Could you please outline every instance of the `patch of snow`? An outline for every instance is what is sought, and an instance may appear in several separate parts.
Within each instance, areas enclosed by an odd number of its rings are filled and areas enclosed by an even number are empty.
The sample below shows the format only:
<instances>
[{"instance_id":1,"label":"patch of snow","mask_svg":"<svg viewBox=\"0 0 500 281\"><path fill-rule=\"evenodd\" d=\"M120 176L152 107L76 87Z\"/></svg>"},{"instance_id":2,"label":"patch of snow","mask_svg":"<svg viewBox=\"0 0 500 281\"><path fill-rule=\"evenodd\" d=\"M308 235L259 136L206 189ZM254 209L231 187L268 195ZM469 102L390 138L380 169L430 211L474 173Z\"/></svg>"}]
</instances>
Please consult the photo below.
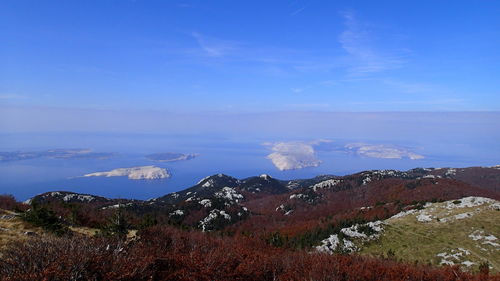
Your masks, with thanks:
<instances>
[{"instance_id":1,"label":"patch of snow","mask_svg":"<svg viewBox=\"0 0 500 281\"><path fill-rule=\"evenodd\" d=\"M476 263L469 261L463 261L461 264L465 265L466 267L470 267Z\"/></svg>"},{"instance_id":2,"label":"patch of snow","mask_svg":"<svg viewBox=\"0 0 500 281\"><path fill-rule=\"evenodd\" d=\"M437 176L435 175L429 174L422 177L424 179L429 179L429 178L431 179L442 178L442 177L438 175Z\"/></svg>"},{"instance_id":3,"label":"patch of snow","mask_svg":"<svg viewBox=\"0 0 500 281\"><path fill-rule=\"evenodd\" d=\"M208 208L212 206L212 203L210 199L204 199L198 202L206 208Z\"/></svg>"},{"instance_id":4,"label":"patch of snow","mask_svg":"<svg viewBox=\"0 0 500 281\"><path fill-rule=\"evenodd\" d=\"M107 206L100 208L103 209L108 209L119 208L120 206L120 204L117 204L113 205Z\"/></svg>"},{"instance_id":5,"label":"patch of snow","mask_svg":"<svg viewBox=\"0 0 500 281\"><path fill-rule=\"evenodd\" d=\"M473 213L460 213L462 214L458 214L453 217L456 219L462 219L470 217L474 216L473 215Z\"/></svg>"},{"instance_id":6,"label":"patch of snow","mask_svg":"<svg viewBox=\"0 0 500 281\"><path fill-rule=\"evenodd\" d=\"M172 216L181 216L185 214L186 213L182 210L178 210L180 209L176 210L168 215Z\"/></svg>"},{"instance_id":7,"label":"patch of snow","mask_svg":"<svg viewBox=\"0 0 500 281\"><path fill-rule=\"evenodd\" d=\"M186 202L188 202L192 201L197 200L196 196L193 196L188 198L184 201Z\"/></svg>"},{"instance_id":8,"label":"patch of snow","mask_svg":"<svg viewBox=\"0 0 500 281\"><path fill-rule=\"evenodd\" d=\"M365 224L357 224L350 227L341 229L340 232L341 232L347 236L354 238L362 238L366 240L371 240L379 237L379 233L383 231L382 225L385 224L381 221L375 221L373 222L369 222ZM364 233L360 232L359 231L360 226L367 226L371 228L375 233L370 236L368 236Z\"/></svg>"},{"instance_id":9,"label":"patch of snow","mask_svg":"<svg viewBox=\"0 0 500 281\"><path fill-rule=\"evenodd\" d=\"M206 188L213 187L215 183L216 182L212 179L210 179L206 181L202 186L202 187Z\"/></svg>"},{"instance_id":10,"label":"patch of snow","mask_svg":"<svg viewBox=\"0 0 500 281\"><path fill-rule=\"evenodd\" d=\"M221 190L223 191L217 192L215 193L215 197L228 199L230 201L239 202L239 200L244 198L242 194L238 193L235 189L229 187L225 187Z\"/></svg>"},{"instance_id":11,"label":"patch of snow","mask_svg":"<svg viewBox=\"0 0 500 281\"><path fill-rule=\"evenodd\" d=\"M420 213L420 214L416 216L417 220L420 222L428 222L432 221L432 216L428 214L424 213Z\"/></svg>"},{"instance_id":12,"label":"patch of snow","mask_svg":"<svg viewBox=\"0 0 500 281\"><path fill-rule=\"evenodd\" d=\"M500 202L492 199L481 197L465 197L458 200L452 200L441 203L431 203L429 202L425 204L423 209L419 210L414 209L401 212L391 217L390 219L397 219L408 215L413 214L419 222L429 222L435 219L440 223L446 223L452 221L471 218L476 214L487 208L493 208L500 207ZM481 206L483 205L487 205L481 208L477 208L473 211L452 215L455 210L463 208L472 208ZM439 210L442 212L437 213L435 212ZM440 214L438 215L432 215L434 214Z\"/></svg>"},{"instance_id":13,"label":"patch of snow","mask_svg":"<svg viewBox=\"0 0 500 281\"><path fill-rule=\"evenodd\" d=\"M490 207L491 208L495 210L496 210L500 211L500 202L498 202L491 204Z\"/></svg>"},{"instance_id":14,"label":"patch of snow","mask_svg":"<svg viewBox=\"0 0 500 281\"><path fill-rule=\"evenodd\" d=\"M318 183L312 186L312 189L315 191L317 191L317 189L331 188L342 182L342 180L336 179L329 179L331 180L326 180Z\"/></svg>"},{"instance_id":15,"label":"patch of snow","mask_svg":"<svg viewBox=\"0 0 500 281\"><path fill-rule=\"evenodd\" d=\"M454 168L450 168L445 172L445 176L449 176L448 177L456 175L457 170Z\"/></svg>"},{"instance_id":16,"label":"patch of snow","mask_svg":"<svg viewBox=\"0 0 500 281\"><path fill-rule=\"evenodd\" d=\"M332 254L339 250L346 252L353 252L358 250L358 249L354 244L352 241L345 239L339 239L338 235L337 234L333 234L326 239L321 241L321 245L316 247L316 251L321 252Z\"/></svg>"},{"instance_id":17,"label":"patch of snow","mask_svg":"<svg viewBox=\"0 0 500 281\"><path fill-rule=\"evenodd\" d=\"M471 197L466 197L459 200L446 201L446 205L445 207L446 209L467 208L480 206L486 204L492 204L496 202L495 200L488 198L483 197L479 197L469 196ZM461 202L457 204L453 203L455 201L459 201Z\"/></svg>"},{"instance_id":18,"label":"patch of snow","mask_svg":"<svg viewBox=\"0 0 500 281\"><path fill-rule=\"evenodd\" d=\"M294 189L298 188L299 187L299 183L296 181L289 181L287 184L287 188L291 190Z\"/></svg>"},{"instance_id":19,"label":"patch of snow","mask_svg":"<svg viewBox=\"0 0 500 281\"><path fill-rule=\"evenodd\" d=\"M372 181L372 179L368 176L364 178L363 177L362 185L367 185L368 183Z\"/></svg>"},{"instance_id":20,"label":"patch of snow","mask_svg":"<svg viewBox=\"0 0 500 281\"><path fill-rule=\"evenodd\" d=\"M90 202L95 200L95 196L76 194L67 194L61 199L66 202L73 200L76 200L84 202Z\"/></svg>"},{"instance_id":21,"label":"patch of snow","mask_svg":"<svg viewBox=\"0 0 500 281\"><path fill-rule=\"evenodd\" d=\"M276 208L276 211L281 211L285 214L283 215L290 215L294 210L289 207L288 208L283 204L282 204Z\"/></svg>"},{"instance_id":22,"label":"patch of snow","mask_svg":"<svg viewBox=\"0 0 500 281\"><path fill-rule=\"evenodd\" d=\"M373 229L374 231L379 232L383 231L382 224L383 226L384 222L379 220L379 221L368 222L367 225Z\"/></svg>"},{"instance_id":23,"label":"patch of snow","mask_svg":"<svg viewBox=\"0 0 500 281\"><path fill-rule=\"evenodd\" d=\"M132 203L128 203L124 204L118 203L120 204L111 205L100 208L103 210L108 209L113 209L117 208L124 207L132 206L134 204Z\"/></svg>"},{"instance_id":24,"label":"patch of snow","mask_svg":"<svg viewBox=\"0 0 500 281\"><path fill-rule=\"evenodd\" d=\"M347 228L342 228L340 231L344 236L356 239L362 239L362 241L368 241L373 240L378 238L383 230L382 225L385 223L381 221L376 221L372 222L369 222L365 224L357 224ZM329 253L331 254L337 251L348 252L352 252L360 250L351 240L344 238L339 238L338 234L332 234L326 239L321 241L321 245L316 247L316 251ZM374 233L368 235L359 231L361 226L367 226L371 228Z\"/></svg>"},{"instance_id":25,"label":"patch of snow","mask_svg":"<svg viewBox=\"0 0 500 281\"><path fill-rule=\"evenodd\" d=\"M346 228L341 229L341 232L345 234L347 236L355 238L367 238L367 235L363 233L357 232L357 225Z\"/></svg>"},{"instance_id":26,"label":"patch of snow","mask_svg":"<svg viewBox=\"0 0 500 281\"><path fill-rule=\"evenodd\" d=\"M289 196L289 199L297 199L295 198L299 199L308 197L304 194L300 194L300 193L298 194L293 194Z\"/></svg>"},{"instance_id":27,"label":"patch of snow","mask_svg":"<svg viewBox=\"0 0 500 281\"><path fill-rule=\"evenodd\" d=\"M261 174L259 177L264 179L267 180L271 179L271 176L270 176L266 174Z\"/></svg>"},{"instance_id":28,"label":"patch of snow","mask_svg":"<svg viewBox=\"0 0 500 281\"><path fill-rule=\"evenodd\" d=\"M203 232L208 231L208 227L209 228L211 222L219 217L222 217L227 220L231 220L231 216L228 214L223 210L222 210L215 209L211 211L208 216L203 219L199 224L199 225Z\"/></svg>"},{"instance_id":29,"label":"patch of snow","mask_svg":"<svg viewBox=\"0 0 500 281\"><path fill-rule=\"evenodd\" d=\"M475 241L479 241L484 245L489 245L494 247L498 249L500 249L500 244L492 241L496 241L498 238L495 236L490 234L488 235L485 234L483 230L475 230L475 231L471 233L468 237ZM483 250L487 250L485 249L483 248Z\"/></svg>"},{"instance_id":30,"label":"patch of snow","mask_svg":"<svg viewBox=\"0 0 500 281\"><path fill-rule=\"evenodd\" d=\"M458 248L454 249L450 249L452 250L449 252L438 253L436 256L442 258L440 262L440 264L445 265L453 265L460 262L464 257L470 255L470 251L462 248Z\"/></svg>"}]
</instances>

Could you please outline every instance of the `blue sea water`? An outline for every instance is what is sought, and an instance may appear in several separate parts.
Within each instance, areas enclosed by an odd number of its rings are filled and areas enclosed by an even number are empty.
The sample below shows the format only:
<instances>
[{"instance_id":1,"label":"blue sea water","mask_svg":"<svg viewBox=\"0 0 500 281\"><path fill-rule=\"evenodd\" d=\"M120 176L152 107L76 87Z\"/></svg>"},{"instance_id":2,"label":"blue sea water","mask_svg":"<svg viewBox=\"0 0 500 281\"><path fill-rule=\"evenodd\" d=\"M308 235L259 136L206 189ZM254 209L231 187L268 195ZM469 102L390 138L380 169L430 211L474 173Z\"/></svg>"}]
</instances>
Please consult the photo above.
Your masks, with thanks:
<instances>
[{"instance_id":1,"label":"blue sea water","mask_svg":"<svg viewBox=\"0 0 500 281\"><path fill-rule=\"evenodd\" d=\"M37 194L49 191L69 191L92 194L115 198L149 199L187 188L195 184L203 177L214 174L221 173L241 178L258 175L265 173L279 179L308 178L323 174L343 175L370 169L397 169L404 170L416 167L457 167L497 165L500 150L497 142L485 142L481 145L457 142L435 143L397 143L397 145L416 147L417 153L425 155L424 159L419 160L401 159L381 159L364 157L354 154L336 150L317 150L317 156L322 162L320 166L297 170L279 171L266 157L271 151L261 144L266 141L288 141L281 139L248 139L243 137L195 136L116 134L16 134L3 136L0 145L0 151L37 151L56 148L90 148L97 152L115 152L117 156L107 159L50 159L42 158L18 161L0 162L0 194L13 194L19 200L25 200ZM172 178L156 180L130 180L125 177L79 177L85 174L125 167L143 166L152 165L169 169ZM157 162L146 159L144 155L160 152L196 153L200 155L192 160L173 162ZM366 140L334 140L340 143Z\"/></svg>"}]
</instances>

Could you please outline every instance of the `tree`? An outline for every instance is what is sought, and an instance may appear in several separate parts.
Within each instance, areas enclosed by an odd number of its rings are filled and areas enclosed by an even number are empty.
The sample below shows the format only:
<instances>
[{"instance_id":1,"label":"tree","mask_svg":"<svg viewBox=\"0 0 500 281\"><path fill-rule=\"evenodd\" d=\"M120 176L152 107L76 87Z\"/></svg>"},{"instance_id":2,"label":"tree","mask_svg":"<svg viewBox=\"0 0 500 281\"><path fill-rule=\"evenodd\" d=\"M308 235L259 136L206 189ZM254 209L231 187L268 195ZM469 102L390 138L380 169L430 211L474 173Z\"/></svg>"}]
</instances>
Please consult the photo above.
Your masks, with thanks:
<instances>
[{"instance_id":1,"label":"tree","mask_svg":"<svg viewBox=\"0 0 500 281\"><path fill-rule=\"evenodd\" d=\"M101 232L100 234L104 236L116 236L120 238L125 238L128 233L129 225L129 224L126 219L122 209L123 208L119 207L112 217L109 220L108 224L101 228Z\"/></svg>"},{"instance_id":2,"label":"tree","mask_svg":"<svg viewBox=\"0 0 500 281\"><path fill-rule=\"evenodd\" d=\"M152 216L153 215L147 214L146 214L141 222L138 227L141 230L158 224L158 222L157 218Z\"/></svg>"},{"instance_id":3,"label":"tree","mask_svg":"<svg viewBox=\"0 0 500 281\"><path fill-rule=\"evenodd\" d=\"M20 216L23 220L36 226L41 227L45 230L54 233L59 236L69 233L68 227L61 222L61 221L52 210L34 203L30 209Z\"/></svg>"}]
</instances>

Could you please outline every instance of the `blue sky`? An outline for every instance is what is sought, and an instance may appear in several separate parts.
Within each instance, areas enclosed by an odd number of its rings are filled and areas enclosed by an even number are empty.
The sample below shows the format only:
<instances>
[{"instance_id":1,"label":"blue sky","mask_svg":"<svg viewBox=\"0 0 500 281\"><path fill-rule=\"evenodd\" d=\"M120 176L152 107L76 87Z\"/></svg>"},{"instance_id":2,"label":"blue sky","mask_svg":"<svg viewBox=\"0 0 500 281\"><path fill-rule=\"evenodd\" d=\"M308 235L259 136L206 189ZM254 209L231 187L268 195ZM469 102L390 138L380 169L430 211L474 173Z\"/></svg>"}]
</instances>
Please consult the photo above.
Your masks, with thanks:
<instances>
[{"instance_id":1,"label":"blue sky","mask_svg":"<svg viewBox=\"0 0 500 281\"><path fill-rule=\"evenodd\" d=\"M92 110L144 111L155 110L174 112L351 111L500 111L500 2L496 1L164 1L126 0L44 1L5 0L0 2L0 107L4 109L31 108L54 115L54 108L76 108Z\"/></svg>"}]
</instances>

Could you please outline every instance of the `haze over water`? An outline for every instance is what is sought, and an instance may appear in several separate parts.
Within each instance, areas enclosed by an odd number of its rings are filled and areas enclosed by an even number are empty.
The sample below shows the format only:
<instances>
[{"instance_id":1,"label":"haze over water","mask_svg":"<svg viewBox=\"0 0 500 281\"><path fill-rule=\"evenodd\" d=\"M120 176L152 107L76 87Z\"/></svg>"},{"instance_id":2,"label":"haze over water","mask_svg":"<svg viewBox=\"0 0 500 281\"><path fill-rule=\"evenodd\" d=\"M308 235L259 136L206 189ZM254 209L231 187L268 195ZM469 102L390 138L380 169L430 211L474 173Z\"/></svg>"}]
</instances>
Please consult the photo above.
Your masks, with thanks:
<instances>
[{"instance_id":1,"label":"haze over water","mask_svg":"<svg viewBox=\"0 0 500 281\"><path fill-rule=\"evenodd\" d=\"M72 133L3 133L0 144L1 151L42 151L55 148L90 148L97 152L113 152L117 154L109 159L46 159L42 158L27 160L0 162L0 190L4 193L10 193L23 200L42 192L61 190L87 193L116 198L148 199L184 189L195 184L203 177L214 174L223 173L239 178L259 175L265 173L280 179L308 178L323 174L343 175L373 169L394 169L405 170L417 167L458 167L499 165L500 148L498 124L494 120L499 115L478 113L474 114L434 114L424 113L400 114L390 118L378 112L375 119L388 118L385 124L377 126L372 120L357 124L357 128L352 127L354 123L334 125L339 116L327 116L327 119L305 125L285 123L273 133L258 135L253 130L257 119L246 124L247 133L239 131L215 132L211 134L200 129L200 134L190 135L159 133L94 133L90 132ZM312 143L319 140L332 140L324 145L314 146L316 158L322 162L319 166L293 170L279 171L267 157L272 152L270 147L263 144L282 142ZM130 180L125 177L101 178L80 178L85 174L125 167L145 166L152 165L168 169L172 173L172 178L156 180ZM406 157L399 159L374 158L344 150L346 144L358 142L377 145L390 145L417 153L425 158L413 160ZM160 152L198 153L197 158L174 162L157 162L146 159L145 155ZM426 125L419 125L414 120L416 115L436 120ZM445 118L467 118L455 126ZM351 119L360 118L361 113L350 117ZM467 129L462 126L466 123L472 123ZM311 132L316 127L316 133Z\"/></svg>"}]
</instances>

